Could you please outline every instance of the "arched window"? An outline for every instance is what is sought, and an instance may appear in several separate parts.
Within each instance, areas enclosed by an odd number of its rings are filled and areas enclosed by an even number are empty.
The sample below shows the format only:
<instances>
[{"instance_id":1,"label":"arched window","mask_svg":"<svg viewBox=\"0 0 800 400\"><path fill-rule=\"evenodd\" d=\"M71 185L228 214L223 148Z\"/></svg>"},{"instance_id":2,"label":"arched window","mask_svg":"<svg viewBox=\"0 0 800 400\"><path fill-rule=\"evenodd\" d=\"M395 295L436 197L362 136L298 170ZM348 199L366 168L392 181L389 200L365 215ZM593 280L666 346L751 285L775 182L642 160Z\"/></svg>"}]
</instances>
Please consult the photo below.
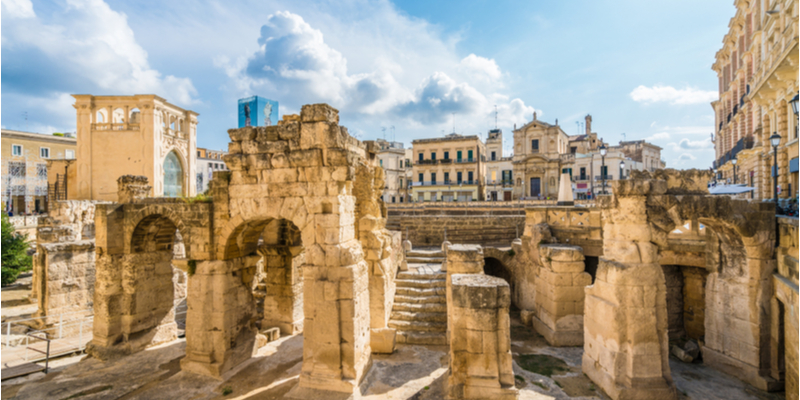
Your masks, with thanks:
<instances>
[{"instance_id":1,"label":"arched window","mask_svg":"<svg viewBox=\"0 0 800 400\"><path fill-rule=\"evenodd\" d=\"M183 195L183 169L180 160L174 151L167 154L163 165L164 175L164 197L178 197Z\"/></svg>"}]
</instances>

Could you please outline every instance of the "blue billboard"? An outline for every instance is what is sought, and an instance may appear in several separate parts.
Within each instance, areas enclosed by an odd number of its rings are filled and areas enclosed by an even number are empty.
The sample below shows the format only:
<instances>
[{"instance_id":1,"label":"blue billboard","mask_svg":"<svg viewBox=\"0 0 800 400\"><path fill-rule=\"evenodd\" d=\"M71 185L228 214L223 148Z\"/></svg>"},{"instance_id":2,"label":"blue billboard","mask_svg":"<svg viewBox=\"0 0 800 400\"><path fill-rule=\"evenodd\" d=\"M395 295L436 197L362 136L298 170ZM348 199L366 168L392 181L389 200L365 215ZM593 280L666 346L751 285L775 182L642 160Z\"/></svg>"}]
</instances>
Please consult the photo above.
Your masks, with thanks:
<instances>
[{"instance_id":1,"label":"blue billboard","mask_svg":"<svg viewBox=\"0 0 800 400\"><path fill-rule=\"evenodd\" d=\"M247 126L266 126L277 125L279 117L279 103L259 96L253 96L238 100L238 124L239 128Z\"/></svg>"}]
</instances>

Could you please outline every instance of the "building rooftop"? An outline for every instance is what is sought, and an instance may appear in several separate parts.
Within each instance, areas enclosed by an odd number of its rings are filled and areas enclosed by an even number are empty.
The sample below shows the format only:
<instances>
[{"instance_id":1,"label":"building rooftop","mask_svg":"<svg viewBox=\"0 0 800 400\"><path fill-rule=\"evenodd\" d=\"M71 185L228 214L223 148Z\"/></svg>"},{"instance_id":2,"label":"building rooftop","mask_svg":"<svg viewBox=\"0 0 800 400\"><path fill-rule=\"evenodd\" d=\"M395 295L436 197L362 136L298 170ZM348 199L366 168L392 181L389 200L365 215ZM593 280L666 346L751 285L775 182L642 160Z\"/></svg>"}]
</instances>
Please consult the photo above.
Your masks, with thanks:
<instances>
[{"instance_id":1,"label":"building rooftop","mask_svg":"<svg viewBox=\"0 0 800 400\"><path fill-rule=\"evenodd\" d=\"M46 134L29 132L6 129L2 129L1 132L3 139L15 137L16 138L43 141L54 143L72 144L76 144L78 138L65 136L57 136L50 134Z\"/></svg>"},{"instance_id":2,"label":"building rooftop","mask_svg":"<svg viewBox=\"0 0 800 400\"><path fill-rule=\"evenodd\" d=\"M477 135L470 135L466 136L455 133L451 133L446 135L445 137L434 138L424 139L417 139L412 141L412 144L423 143L429 143L447 141L455 141L476 140L480 140Z\"/></svg>"}]
</instances>

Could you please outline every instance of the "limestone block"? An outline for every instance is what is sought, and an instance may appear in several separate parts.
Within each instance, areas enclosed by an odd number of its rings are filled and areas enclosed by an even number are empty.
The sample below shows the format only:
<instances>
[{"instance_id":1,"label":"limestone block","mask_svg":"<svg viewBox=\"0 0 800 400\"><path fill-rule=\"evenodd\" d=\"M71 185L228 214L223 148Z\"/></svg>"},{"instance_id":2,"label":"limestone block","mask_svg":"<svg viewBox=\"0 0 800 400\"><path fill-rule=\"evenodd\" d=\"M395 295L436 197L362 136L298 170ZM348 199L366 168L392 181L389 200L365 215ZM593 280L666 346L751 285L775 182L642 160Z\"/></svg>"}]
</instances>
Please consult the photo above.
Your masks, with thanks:
<instances>
[{"instance_id":1,"label":"limestone block","mask_svg":"<svg viewBox=\"0 0 800 400\"><path fill-rule=\"evenodd\" d=\"M247 140L251 140L255 139L256 133L256 129L253 127L242 127L244 128L233 129L229 129L228 133L232 141L237 142L241 142Z\"/></svg>"},{"instance_id":2,"label":"limestone block","mask_svg":"<svg viewBox=\"0 0 800 400\"><path fill-rule=\"evenodd\" d=\"M382 328L378 329L370 329L370 339L371 337L370 346L373 353L384 354L390 354L394 352L396 344L396 330L392 328Z\"/></svg>"},{"instance_id":3,"label":"limestone block","mask_svg":"<svg viewBox=\"0 0 800 400\"><path fill-rule=\"evenodd\" d=\"M300 118L302 122L311 122L324 121L338 123L339 121L338 110L326 104L315 104L311 105L306 105L302 106L301 111Z\"/></svg>"}]
</instances>

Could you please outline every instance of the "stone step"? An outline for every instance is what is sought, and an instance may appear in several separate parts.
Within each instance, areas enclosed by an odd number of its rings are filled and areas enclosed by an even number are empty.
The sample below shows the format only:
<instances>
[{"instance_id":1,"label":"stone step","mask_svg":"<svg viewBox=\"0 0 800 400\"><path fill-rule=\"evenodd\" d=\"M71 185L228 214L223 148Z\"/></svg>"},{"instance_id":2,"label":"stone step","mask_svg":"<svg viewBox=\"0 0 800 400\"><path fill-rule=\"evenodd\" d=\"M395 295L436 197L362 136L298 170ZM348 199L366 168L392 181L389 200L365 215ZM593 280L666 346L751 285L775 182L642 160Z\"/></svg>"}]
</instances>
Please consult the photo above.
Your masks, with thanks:
<instances>
[{"instance_id":1,"label":"stone step","mask_svg":"<svg viewBox=\"0 0 800 400\"><path fill-rule=\"evenodd\" d=\"M391 319L388 324L389 327L402 331L427 332L446 332L447 324L446 322L425 322L415 321L395 320Z\"/></svg>"},{"instance_id":2,"label":"stone step","mask_svg":"<svg viewBox=\"0 0 800 400\"><path fill-rule=\"evenodd\" d=\"M395 282L398 288L402 287L411 288L437 288L439 287L444 288L446 285L446 280L442 279L399 279L395 280Z\"/></svg>"},{"instance_id":3,"label":"stone step","mask_svg":"<svg viewBox=\"0 0 800 400\"><path fill-rule=\"evenodd\" d=\"M413 257L434 258L444 258L444 253L440 250L412 250L406 253L406 257Z\"/></svg>"},{"instance_id":4,"label":"stone step","mask_svg":"<svg viewBox=\"0 0 800 400\"><path fill-rule=\"evenodd\" d=\"M397 343L415 345L446 345L446 335L442 332L424 332L402 331L397 331L396 338Z\"/></svg>"},{"instance_id":5,"label":"stone step","mask_svg":"<svg viewBox=\"0 0 800 400\"><path fill-rule=\"evenodd\" d=\"M446 297L443 293L442 295L419 296L397 295L395 297L395 305L400 304L408 305L421 304L441 304L446 305Z\"/></svg>"},{"instance_id":6,"label":"stone step","mask_svg":"<svg viewBox=\"0 0 800 400\"><path fill-rule=\"evenodd\" d=\"M413 279L422 280L431 280L435 279L446 280L446 273L418 273L407 271L402 271L397 274L397 279L404 279L415 280Z\"/></svg>"},{"instance_id":7,"label":"stone step","mask_svg":"<svg viewBox=\"0 0 800 400\"><path fill-rule=\"evenodd\" d=\"M413 296L446 296L446 291L445 287L424 288L408 287L400 287L398 286L396 290L396 295Z\"/></svg>"},{"instance_id":8,"label":"stone step","mask_svg":"<svg viewBox=\"0 0 800 400\"><path fill-rule=\"evenodd\" d=\"M444 258L423 257L415 256L407 256L405 261L409 264L441 264L444 260Z\"/></svg>"},{"instance_id":9,"label":"stone step","mask_svg":"<svg viewBox=\"0 0 800 400\"><path fill-rule=\"evenodd\" d=\"M446 313L447 309L445 301L437 302L410 303L402 302L398 302L397 297L393 306L393 311L423 312L442 312Z\"/></svg>"},{"instance_id":10,"label":"stone step","mask_svg":"<svg viewBox=\"0 0 800 400\"><path fill-rule=\"evenodd\" d=\"M396 310L391 313L391 320L398 321L427 322L442 322L446 323L447 319L447 316L446 312L418 312L398 311Z\"/></svg>"}]
</instances>

